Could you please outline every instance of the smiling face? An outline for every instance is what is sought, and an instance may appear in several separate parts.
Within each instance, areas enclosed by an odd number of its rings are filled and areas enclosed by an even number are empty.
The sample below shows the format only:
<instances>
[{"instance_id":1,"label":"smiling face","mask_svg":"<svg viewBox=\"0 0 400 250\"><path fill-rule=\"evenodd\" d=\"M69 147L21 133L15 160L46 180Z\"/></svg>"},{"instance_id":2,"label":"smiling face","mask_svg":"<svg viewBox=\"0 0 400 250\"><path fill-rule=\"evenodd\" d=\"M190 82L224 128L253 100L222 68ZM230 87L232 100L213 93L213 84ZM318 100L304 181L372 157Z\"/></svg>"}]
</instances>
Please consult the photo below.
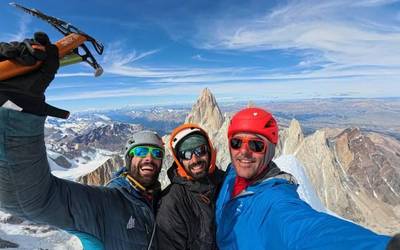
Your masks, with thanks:
<instances>
[{"instance_id":1,"label":"smiling face","mask_svg":"<svg viewBox=\"0 0 400 250\"><path fill-rule=\"evenodd\" d=\"M210 157L208 152L204 151L198 157L198 154L194 153L193 152L190 160L182 159L180 161L182 164L187 174L191 176L192 178L196 180L205 177L208 173L208 172L210 165ZM205 145L202 147L206 147Z\"/></svg>"},{"instance_id":2,"label":"smiling face","mask_svg":"<svg viewBox=\"0 0 400 250\"><path fill-rule=\"evenodd\" d=\"M230 151L232 162L235 168L237 175L242 178L251 179L261 172L268 163L269 162L265 162L265 155L268 150L264 150L261 152L256 152L250 149L248 142L241 144L241 147L234 149L230 144ZM264 141L266 146L269 144L266 140L251 133L238 133L231 138L246 138L246 140L250 140L254 139L259 141L260 139Z\"/></svg>"},{"instance_id":3,"label":"smiling face","mask_svg":"<svg viewBox=\"0 0 400 250\"><path fill-rule=\"evenodd\" d=\"M143 158L137 156L133 156L131 160L131 166L130 175L142 185L145 187L148 187L152 185L157 181L161 168L162 160L160 159L154 159L150 153L149 153Z\"/></svg>"}]
</instances>

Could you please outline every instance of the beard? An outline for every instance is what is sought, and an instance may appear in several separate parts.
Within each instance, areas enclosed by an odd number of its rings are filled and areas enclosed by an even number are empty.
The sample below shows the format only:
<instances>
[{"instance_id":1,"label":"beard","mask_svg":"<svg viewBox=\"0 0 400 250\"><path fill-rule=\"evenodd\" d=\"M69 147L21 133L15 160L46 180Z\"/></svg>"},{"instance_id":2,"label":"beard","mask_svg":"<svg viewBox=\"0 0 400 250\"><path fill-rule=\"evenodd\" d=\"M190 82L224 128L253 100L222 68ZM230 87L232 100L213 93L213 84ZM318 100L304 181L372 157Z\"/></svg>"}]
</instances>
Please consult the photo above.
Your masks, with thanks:
<instances>
[{"instance_id":1,"label":"beard","mask_svg":"<svg viewBox=\"0 0 400 250\"><path fill-rule=\"evenodd\" d=\"M132 166L130 174L135 180L145 187L149 187L156 183L158 179L160 172L161 168L160 168L155 164L151 162L146 162L148 163L141 163L136 166ZM142 170L143 166L144 168L146 166L150 166L154 169L154 173L152 174L144 174Z\"/></svg>"},{"instance_id":2,"label":"beard","mask_svg":"<svg viewBox=\"0 0 400 250\"><path fill-rule=\"evenodd\" d=\"M197 162L189 165L188 168L190 174L194 179L198 179L206 177L208 174L209 165L207 161L205 160L200 160ZM199 172L194 172L193 169L199 166L204 166L203 171Z\"/></svg>"}]
</instances>

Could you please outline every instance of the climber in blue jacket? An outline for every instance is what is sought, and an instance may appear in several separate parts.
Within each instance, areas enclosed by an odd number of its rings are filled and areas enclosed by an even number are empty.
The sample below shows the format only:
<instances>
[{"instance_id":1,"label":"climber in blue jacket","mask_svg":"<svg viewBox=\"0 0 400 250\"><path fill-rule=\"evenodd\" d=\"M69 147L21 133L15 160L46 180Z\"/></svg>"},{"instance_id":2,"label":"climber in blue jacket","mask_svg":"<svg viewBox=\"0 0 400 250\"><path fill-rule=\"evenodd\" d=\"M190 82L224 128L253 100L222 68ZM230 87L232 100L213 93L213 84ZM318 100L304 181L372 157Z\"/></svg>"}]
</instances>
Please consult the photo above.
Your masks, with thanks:
<instances>
[{"instance_id":1,"label":"climber in blue jacket","mask_svg":"<svg viewBox=\"0 0 400 250\"><path fill-rule=\"evenodd\" d=\"M400 249L399 236L391 240L389 236L379 235L358 225L312 209L308 204L299 198L296 181L293 176L280 170L272 160L278 140L278 125L273 116L265 110L258 108L246 108L235 114L231 119L228 130L229 147L232 163L228 166L227 175L218 197L216 208L217 243L220 250L269 250L310 249L339 250L360 249L371 250Z\"/></svg>"}]
</instances>

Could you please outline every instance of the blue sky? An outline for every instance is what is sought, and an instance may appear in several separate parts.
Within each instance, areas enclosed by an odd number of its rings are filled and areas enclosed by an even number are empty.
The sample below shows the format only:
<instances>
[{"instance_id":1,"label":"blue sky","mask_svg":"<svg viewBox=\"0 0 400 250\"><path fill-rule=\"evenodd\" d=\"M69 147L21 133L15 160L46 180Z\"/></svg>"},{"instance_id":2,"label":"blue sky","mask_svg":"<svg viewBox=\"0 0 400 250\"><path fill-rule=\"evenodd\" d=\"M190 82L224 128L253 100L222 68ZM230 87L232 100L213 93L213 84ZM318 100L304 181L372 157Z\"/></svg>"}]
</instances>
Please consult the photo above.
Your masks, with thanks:
<instances>
[{"instance_id":1,"label":"blue sky","mask_svg":"<svg viewBox=\"0 0 400 250\"><path fill-rule=\"evenodd\" d=\"M174 0L132 1L123 0L105 1L24 1L16 2L69 22L102 42L105 46L105 54L95 56L106 72L100 77L94 78L92 69L83 63L61 68L56 78L47 92L48 103L75 111L102 108L115 108L128 105L156 105L194 102L202 89L208 86L215 95L218 101L257 100L267 101L335 97L400 97L400 2L393 0L345 0L233 1L178 1ZM1 1L0 6L0 41L21 40L26 37L31 37L34 31L39 30L47 32L53 41L60 40L61 34L47 24L8 5L7 1Z\"/></svg>"}]
</instances>

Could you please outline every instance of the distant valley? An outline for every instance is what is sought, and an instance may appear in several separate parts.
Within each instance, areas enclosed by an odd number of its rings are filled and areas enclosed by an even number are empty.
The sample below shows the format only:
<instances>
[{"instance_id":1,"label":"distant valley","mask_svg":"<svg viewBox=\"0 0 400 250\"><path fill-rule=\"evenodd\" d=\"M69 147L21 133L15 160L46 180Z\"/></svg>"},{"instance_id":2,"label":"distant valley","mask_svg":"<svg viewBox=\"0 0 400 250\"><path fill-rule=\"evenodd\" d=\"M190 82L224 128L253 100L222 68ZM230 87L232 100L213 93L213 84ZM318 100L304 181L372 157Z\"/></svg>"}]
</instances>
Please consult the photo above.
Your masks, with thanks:
<instances>
[{"instance_id":1,"label":"distant valley","mask_svg":"<svg viewBox=\"0 0 400 250\"><path fill-rule=\"evenodd\" d=\"M339 128L358 127L364 131L378 132L393 136L400 140L400 98L363 99L343 98L332 98L330 99L311 99L291 101L251 101L253 105L266 108L272 112L278 119L280 125L286 128L292 119L296 119L301 123L306 134L311 133L320 128ZM147 129L152 129L163 135L169 133L177 126L186 120L184 119L190 111L192 104L185 105L141 108L125 108L102 111L92 111L77 113L73 114L73 118L85 119L93 121L103 120L102 117L116 122L140 124ZM230 115L249 104L245 102L239 102L227 103L221 102L219 105L221 112Z\"/></svg>"}]
</instances>

